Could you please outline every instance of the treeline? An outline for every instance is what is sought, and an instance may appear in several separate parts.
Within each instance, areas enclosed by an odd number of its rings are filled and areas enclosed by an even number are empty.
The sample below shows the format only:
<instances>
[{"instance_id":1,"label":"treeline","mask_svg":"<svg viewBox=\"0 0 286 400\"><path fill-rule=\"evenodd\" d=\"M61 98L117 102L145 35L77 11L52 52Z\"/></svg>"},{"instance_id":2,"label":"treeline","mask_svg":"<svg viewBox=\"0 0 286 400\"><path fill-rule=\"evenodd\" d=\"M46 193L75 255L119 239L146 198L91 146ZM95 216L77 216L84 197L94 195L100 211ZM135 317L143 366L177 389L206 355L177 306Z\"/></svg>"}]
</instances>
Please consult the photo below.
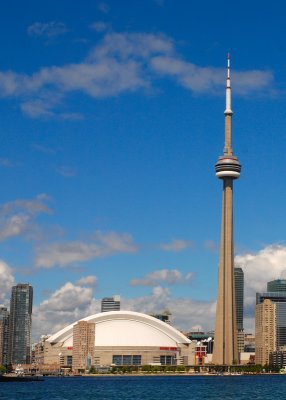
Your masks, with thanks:
<instances>
[{"instance_id":1,"label":"treeline","mask_svg":"<svg viewBox=\"0 0 286 400\"><path fill-rule=\"evenodd\" d=\"M168 365L164 366L150 365L144 365L142 366L112 366L109 372L110 373L114 374L135 373L141 373L139 372L146 373L181 373L186 372L186 367L181 365L175 366ZM89 371L89 373L94 374L99 373L95 367L91 367Z\"/></svg>"}]
</instances>

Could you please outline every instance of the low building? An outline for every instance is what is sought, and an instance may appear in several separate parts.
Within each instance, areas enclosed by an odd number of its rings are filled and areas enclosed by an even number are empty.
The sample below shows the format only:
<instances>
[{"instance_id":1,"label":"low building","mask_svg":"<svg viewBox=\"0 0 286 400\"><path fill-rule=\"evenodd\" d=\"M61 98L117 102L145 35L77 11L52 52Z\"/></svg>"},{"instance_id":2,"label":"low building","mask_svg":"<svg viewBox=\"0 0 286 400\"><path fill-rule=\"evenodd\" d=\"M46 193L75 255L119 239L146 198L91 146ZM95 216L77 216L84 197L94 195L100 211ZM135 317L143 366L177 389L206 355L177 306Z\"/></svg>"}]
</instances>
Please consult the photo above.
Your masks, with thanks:
<instances>
[{"instance_id":1,"label":"low building","mask_svg":"<svg viewBox=\"0 0 286 400\"><path fill-rule=\"evenodd\" d=\"M115 312L106 312L92 315L81 320L89 324L94 324L94 353L90 356L92 357L91 364L95 366L112 365L134 365L138 366L151 364L162 365L195 365L195 350L196 344L191 342L187 337L171 326L155 318L148 315L135 312L123 311L117 311ZM75 355L74 350L75 343L74 328L80 321L75 322L53 335L44 342L44 364L50 364L59 363L61 367L66 367L67 357Z\"/></svg>"},{"instance_id":2,"label":"low building","mask_svg":"<svg viewBox=\"0 0 286 400\"><path fill-rule=\"evenodd\" d=\"M115 295L112 297L106 297L101 300L101 312L120 311L120 297L119 295Z\"/></svg>"}]
</instances>

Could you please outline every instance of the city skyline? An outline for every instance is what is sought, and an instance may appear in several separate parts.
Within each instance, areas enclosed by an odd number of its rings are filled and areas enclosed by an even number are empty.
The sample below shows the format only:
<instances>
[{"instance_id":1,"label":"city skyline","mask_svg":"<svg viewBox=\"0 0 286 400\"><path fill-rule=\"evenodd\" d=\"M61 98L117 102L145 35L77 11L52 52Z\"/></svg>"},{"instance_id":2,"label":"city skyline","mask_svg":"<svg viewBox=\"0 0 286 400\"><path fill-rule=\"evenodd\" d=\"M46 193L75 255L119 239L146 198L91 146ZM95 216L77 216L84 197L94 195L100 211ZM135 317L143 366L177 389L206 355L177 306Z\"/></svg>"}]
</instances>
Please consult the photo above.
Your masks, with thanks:
<instances>
[{"instance_id":1,"label":"city skyline","mask_svg":"<svg viewBox=\"0 0 286 400\"><path fill-rule=\"evenodd\" d=\"M0 273L1 304L9 306L10 287L19 282L29 282L34 288L33 334L55 332L62 326L99 311L101 298L120 293L122 309L151 313L170 309L175 326L186 330L201 326L205 331L214 327L220 224L220 190L214 176L213 166L220 151L223 134L223 118L226 53L231 52L235 133L235 149L247 174L235 187L235 262L245 273L245 331L254 328L255 293L263 289L267 281L286 276L286 260L284 204L285 200L283 151L286 145L285 88L286 84L284 30L284 22L278 6L270 8L260 2L242 3L234 18L229 18L228 4L223 0L220 4L192 5L183 0L175 5L170 0L124 1L87 1L83 4L51 1L40 5L34 0L24 5L18 0L5 5L1 17L0 111L1 129L0 173L3 190L0 199L0 240L1 252Z\"/></svg>"}]
</instances>

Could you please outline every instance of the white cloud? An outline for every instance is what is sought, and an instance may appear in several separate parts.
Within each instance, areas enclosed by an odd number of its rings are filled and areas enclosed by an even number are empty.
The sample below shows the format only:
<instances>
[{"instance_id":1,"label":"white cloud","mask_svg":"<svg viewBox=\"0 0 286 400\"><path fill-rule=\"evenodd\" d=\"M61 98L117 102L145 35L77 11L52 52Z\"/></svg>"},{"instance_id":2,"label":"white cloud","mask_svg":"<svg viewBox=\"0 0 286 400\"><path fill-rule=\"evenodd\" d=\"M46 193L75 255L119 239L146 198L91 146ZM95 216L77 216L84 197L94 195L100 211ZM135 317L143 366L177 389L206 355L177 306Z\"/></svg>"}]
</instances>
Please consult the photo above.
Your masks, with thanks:
<instances>
[{"instance_id":1,"label":"white cloud","mask_svg":"<svg viewBox=\"0 0 286 400\"><path fill-rule=\"evenodd\" d=\"M195 92L201 93L208 92L216 93L217 88L222 86L225 81L225 68L201 67L197 66L194 64L183 60L176 56L158 56L151 59L151 67L158 73L162 75L173 77L183 86ZM232 73L232 82L236 93L239 94L244 95L257 90L269 89L273 80L273 76L272 72L268 71L253 70L253 71L238 72L234 71Z\"/></svg>"},{"instance_id":2,"label":"white cloud","mask_svg":"<svg viewBox=\"0 0 286 400\"><path fill-rule=\"evenodd\" d=\"M194 245L193 244L191 241L179 239L175 239L170 242L166 243L162 243L160 244L160 248L165 251L175 251L177 252L182 251Z\"/></svg>"},{"instance_id":3,"label":"white cloud","mask_svg":"<svg viewBox=\"0 0 286 400\"><path fill-rule=\"evenodd\" d=\"M161 269L148 274L142 279L134 279L130 281L130 286L157 286L160 282L160 284L165 283L171 285L179 283L187 283L192 279L192 274L190 271L185 277L178 269Z\"/></svg>"},{"instance_id":4,"label":"white cloud","mask_svg":"<svg viewBox=\"0 0 286 400\"><path fill-rule=\"evenodd\" d=\"M39 268L51 268L57 265L63 267L80 262L88 261L89 260L112 255L119 253L133 253L137 251L138 247L134 244L133 239L129 234L120 234L115 232L111 232L104 234L98 231L95 235L92 241L86 243L84 242L75 241L69 242L48 244L44 246L40 246L37 250L35 265Z\"/></svg>"},{"instance_id":5,"label":"white cloud","mask_svg":"<svg viewBox=\"0 0 286 400\"><path fill-rule=\"evenodd\" d=\"M90 276L83 277L79 279L76 283L77 285L82 286L86 286L95 287L97 282L97 277L93 275L88 275Z\"/></svg>"},{"instance_id":6,"label":"white cloud","mask_svg":"<svg viewBox=\"0 0 286 400\"><path fill-rule=\"evenodd\" d=\"M159 286L154 288L151 295L133 299L122 299L122 309L131 310L150 314L155 313L159 313L166 309L171 310L173 325L178 328L186 331L190 330L192 326L199 324L207 331L213 329L214 325L215 311L215 302L211 301L198 301L188 298L177 298L173 297L168 289Z\"/></svg>"},{"instance_id":7,"label":"white cloud","mask_svg":"<svg viewBox=\"0 0 286 400\"><path fill-rule=\"evenodd\" d=\"M254 305L256 292L262 291L266 291L267 283L272 280L282 278L286 278L286 246L273 244L266 247L256 253L248 253L241 255L237 255L235 258L235 263L237 266L241 266L244 272L245 286L245 306Z\"/></svg>"},{"instance_id":8,"label":"white cloud","mask_svg":"<svg viewBox=\"0 0 286 400\"><path fill-rule=\"evenodd\" d=\"M33 308L33 335L36 341L43 334L50 333L54 333L71 323L86 316L99 311L100 308L94 307L94 301L92 293L92 288L88 288L72 284L71 282L67 282L64 286L52 293L48 299L43 301L40 305ZM91 311L91 307L93 307L95 311Z\"/></svg>"},{"instance_id":9,"label":"white cloud","mask_svg":"<svg viewBox=\"0 0 286 400\"><path fill-rule=\"evenodd\" d=\"M84 309L90 302L92 298L92 289L84 287L77 286L69 282L67 282L63 287L53 293L49 299L42 302L39 307L40 311L45 311L49 310L50 312L55 311L73 311L75 308L80 309Z\"/></svg>"},{"instance_id":10,"label":"white cloud","mask_svg":"<svg viewBox=\"0 0 286 400\"><path fill-rule=\"evenodd\" d=\"M8 238L22 235L28 237L35 237L34 233L39 232L39 228L35 221L36 215L44 213L51 213L51 209L47 206L46 201L50 199L47 195L42 194L31 200L17 200L8 202L4 204L0 205L0 240L4 240Z\"/></svg>"},{"instance_id":11,"label":"white cloud","mask_svg":"<svg viewBox=\"0 0 286 400\"><path fill-rule=\"evenodd\" d=\"M8 299L10 298L12 285L13 286L15 284L15 280L11 269L9 265L2 260L0 260L0 299L1 303L8 304Z\"/></svg>"},{"instance_id":12,"label":"white cloud","mask_svg":"<svg viewBox=\"0 0 286 400\"><path fill-rule=\"evenodd\" d=\"M65 24L61 22L51 21L52 22L45 23L37 22L31 25L27 28L27 31L30 36L38 37L42 36L43 37L52 38L66 33L68 30Z\"/></svg>"},{"instance_id":13,"label":"white cloud","mask_svg":"<svg viewBox=\"0 0 286 400\"><path fill-rule=\"evenodd\" d=\"M225 68L202 67L185 60L176 53L174 41L170 37L160 34L134 33L116 33L112 32L106 34L102 40L92 49L87 57L78 63L42 68L31 75L22 74L11 71L0 72L0 93L2 97L14 96L20 98L22 111L32 118L42 117L47 118L58 116L64 118L74 116L78 116L78 112L62 113L60 107L64 97L73 92L81 92L93 98L100 98L118 95L122 93L149 89L157 80L163 77L171 78L184 87L199 94L210 92L216 95L218 87L222 88L225 83ZM269 71L252 70L241 72L233 71L233 85L237 93L243 95L257 91L262 91L269 93L273 80L273 74Z\"/></svg>"}]
</instances>

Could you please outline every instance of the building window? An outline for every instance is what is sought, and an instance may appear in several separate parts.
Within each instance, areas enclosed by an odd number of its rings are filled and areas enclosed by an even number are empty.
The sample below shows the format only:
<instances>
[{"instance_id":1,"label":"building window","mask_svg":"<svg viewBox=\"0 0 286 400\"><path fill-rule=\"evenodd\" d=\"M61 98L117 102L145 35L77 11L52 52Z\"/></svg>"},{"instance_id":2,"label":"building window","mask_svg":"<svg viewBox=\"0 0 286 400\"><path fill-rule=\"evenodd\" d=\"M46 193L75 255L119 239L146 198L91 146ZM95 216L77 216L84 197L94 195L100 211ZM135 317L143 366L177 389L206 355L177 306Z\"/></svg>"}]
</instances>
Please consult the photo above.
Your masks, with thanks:
<instances>
[{"instance_id":1,"label":"building window","mask_svg":"<svg viewBox=\"0 0 286 400\"><path fill-rule=\"evenodd\" d=\"M176 365L176 358L174 356L168 355L164 355L160 356L160 361L161 365Z\"/></svg>"},{"instance_id":2,"label":"building window","mask_svg":"<svg viewBox=\"0 0 286 400\"><path fill-rule=\"evenodd\" d=\"M141 355L133 355L133 365L141 365Z\"/></svg>"},{"instance_id":3,"label":"building window","mask_svg":"<svg viewBox=\"0 0 286 400\"><path fill-rule=\"evenodd\" d=\"M112 359L112 363L116 365L122 365L122 356L120 355L113 355Z\"/></svg>"}]
</instances>

